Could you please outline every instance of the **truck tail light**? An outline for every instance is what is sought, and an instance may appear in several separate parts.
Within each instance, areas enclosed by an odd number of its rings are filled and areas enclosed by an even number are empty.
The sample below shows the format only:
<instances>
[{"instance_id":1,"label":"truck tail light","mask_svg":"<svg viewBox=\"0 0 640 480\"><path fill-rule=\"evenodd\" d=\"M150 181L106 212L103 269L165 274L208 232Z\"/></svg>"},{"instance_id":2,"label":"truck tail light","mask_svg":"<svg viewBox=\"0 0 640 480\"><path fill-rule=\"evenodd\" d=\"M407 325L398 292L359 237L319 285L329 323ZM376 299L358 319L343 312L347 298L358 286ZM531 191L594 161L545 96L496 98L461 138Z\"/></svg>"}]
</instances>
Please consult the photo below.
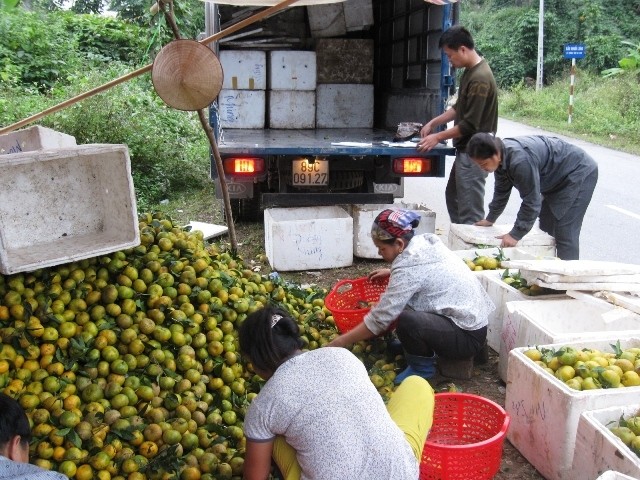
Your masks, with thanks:
<instances>
[{"instance_id":1,"label":"truck tail light","mask_svg":"<svg viewBox=\"0 0 640 480\"><path fill-rule=\"evenodd\" d=\"M255 157L232 157L224 159L224 169L226 174L237 176L253 176L258 175L264 172L264 159Z\"/></svg>"},{"instance_id":2,"label":"truck tail light","mask_svg":"<svg viewBox=\"0 0 640 480\"><path fill-rule=\"evenodd\" d=\"M413 175L422 176L432 171L432 158L412 157L403 157L401 158L395 158L393 162L393 169L394 173L409 176Z\"/></svg>"}]
</instances>

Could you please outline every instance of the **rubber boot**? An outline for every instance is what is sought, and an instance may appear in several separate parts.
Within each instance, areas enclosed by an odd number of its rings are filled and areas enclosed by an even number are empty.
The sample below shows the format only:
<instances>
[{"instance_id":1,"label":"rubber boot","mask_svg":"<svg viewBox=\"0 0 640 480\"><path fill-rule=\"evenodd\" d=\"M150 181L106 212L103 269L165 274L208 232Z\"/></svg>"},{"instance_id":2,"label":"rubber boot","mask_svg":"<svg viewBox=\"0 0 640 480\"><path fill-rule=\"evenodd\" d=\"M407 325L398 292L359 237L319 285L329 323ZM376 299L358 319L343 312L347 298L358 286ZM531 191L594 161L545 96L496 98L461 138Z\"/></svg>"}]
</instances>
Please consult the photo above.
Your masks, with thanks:
<instances>
[{"instance_id":1,"label":"rubber boot","mask_svg":"<svg viewBox=\"0 0 640 480\"><path fill-rule=\"evenodd\" d=\"M416 375L428 380L432 378L436 373L436 356L435 354L430 357L424 357L405 353L405 359L407 363L408 367L395 377L394 383L399 384L406 378L412 375Z\"/></svg>"}]
</instances>

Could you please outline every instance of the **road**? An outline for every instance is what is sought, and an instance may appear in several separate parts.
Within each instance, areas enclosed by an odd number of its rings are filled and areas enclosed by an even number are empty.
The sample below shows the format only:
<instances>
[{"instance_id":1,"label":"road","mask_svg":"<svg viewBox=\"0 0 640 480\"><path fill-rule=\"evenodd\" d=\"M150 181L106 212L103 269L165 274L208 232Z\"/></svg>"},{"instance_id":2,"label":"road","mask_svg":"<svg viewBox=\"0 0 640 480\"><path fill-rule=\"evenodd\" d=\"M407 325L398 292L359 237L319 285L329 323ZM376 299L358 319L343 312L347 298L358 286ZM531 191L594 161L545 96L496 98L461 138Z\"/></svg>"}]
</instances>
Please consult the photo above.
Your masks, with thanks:
<instances>
[{"instance_id":1,"label":"road","mask_svg":"<svg viewBox=\"0 0 640 480\"><path fill-rule=\"evenodd\" d=\"M599 180L590 205L585 217L581 234L581 259L594 260L604 260L640 264L637 251L640 245L640 157L600 146L578 139L574 139L500 118L498 126L498 136L503 137L538 134L547 135L554 135L568 140L587 151L599 164ZM421 203L436 212L436 231L444 237L448 234L450 224L445 203L444 194L447 178L408 179L405 183L404 203ZM513 224L520 205L519 194L514 189L507 207L496 224ZM493 175L490 174L487 180L485 206L491 201L493 190ZM453 162L453 157L447 157L446 171L449 172Z\"/></svg>"}]
</instances>

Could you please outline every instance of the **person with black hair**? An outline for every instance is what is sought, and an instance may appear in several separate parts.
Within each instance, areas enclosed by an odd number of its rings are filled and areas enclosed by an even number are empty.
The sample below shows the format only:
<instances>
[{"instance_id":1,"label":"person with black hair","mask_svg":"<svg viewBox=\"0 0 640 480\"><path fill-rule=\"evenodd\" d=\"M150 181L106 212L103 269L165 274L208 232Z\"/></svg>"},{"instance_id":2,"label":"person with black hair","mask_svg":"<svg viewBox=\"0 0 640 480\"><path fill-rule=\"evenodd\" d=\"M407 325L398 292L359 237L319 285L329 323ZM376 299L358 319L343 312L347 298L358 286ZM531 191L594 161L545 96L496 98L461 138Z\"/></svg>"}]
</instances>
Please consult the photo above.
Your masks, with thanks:
<instances>
[{"instance_id":1,"label":"person with black hair","mask_svg":"<svg viewBox=\"0 0 640 480\"><path fill-rule=\"evenodd\" d=\"M439 45L454 68L465 68L461 77L455 105L440 115L427 122L421 129L421 138L417 147L418 151L428 151L439 143L453 138L453 145L456 149L456 157L448 181L445 192L446 203L451 223L462 224L471 224L484 218L484 203L486 174L471 161L466 152L467 143L472 135L478 132L488 132L496 134L498 121L498 99L497 86L492 72L486 61L475 51L475 43L469 31L462 26L456 25L444 31L439 41ZM453 121L453 128L435 132L434 128Z\"/></svg>"},{"instance_id":2,"label":"person with black hair","mask_svg":"<svg viewBox=\"0 0 640 480\"><path fill-rule=\"evenodd\" d=\"M29 463L29 443L32 437L28 418L19 403L14 399L0 392L0 480L69 480L66 476L60 473L46 470Z\"/></svg>"},{"instance_id":3,"label":"person with black hair","mask_svg":"<svg viewBox=\"0 0 640 480\"><path fill-rule=\"evenodd\" d=\"M512 188L516 188L523 199L511 232L501 236L501 247L515 247L519 240L530 231L539 216L539 228L555 238L557 256L564 260L579 260L579 239L583 220L595 189L598 177L598 164L582 149L559 138L534 135L500 139L487 134L478 133L471 138L468 145L468 154L476 164L486 172L493 172L495 177L494 195L486 218L475 223L481 226L492 226L503 212L508 202Z\"/></svg>"},{"instance_id":4,"label":"person with black hair","mask_svg":"<svg viewBox=\"0 0 640 480\"><path fill-rule=\"evenodd\" d=\"M268 478L273 458L285 480L381 478L399 480L417 480L419 473L419 463L426 438L433 420L434 392L426 380L415 376L410 377L394 392L386 408L380 395L370 380L363 363L346 349L326 347L304 352L298 324L282 309L266 307L247 316L238 331L241 355L251 363L253 370L267 381L249 406L244 422L244 430L247 441L244 468L244 480L264 480Z\"/></svg>"},{"instance_id":5,"label":"person with black hair","mask_svg":"<svg viewBox=\"0 0 640 480\"><path fill-rule=\"evenodd\" d=\"M408 367L395 378L398 383L410 375L418 375L427 379L435 377L437 357L455 360L467 360L477 355L485 347L488 321L488 315L496 308L479 281L459 257L446 247L435 234L414 235L421 216L414 212L400 209L386 209L379 213L372 226L371 235L379 253L385 261L391 263L391 268L375 270L368 275L371 280L389 278L387 288L378 301L364 317L364 321L346 333L335 338L329 345L346 347L358 341L372 338L388 331L395 322L397 336L402 346Z\"/></svg>"}]
</instances>

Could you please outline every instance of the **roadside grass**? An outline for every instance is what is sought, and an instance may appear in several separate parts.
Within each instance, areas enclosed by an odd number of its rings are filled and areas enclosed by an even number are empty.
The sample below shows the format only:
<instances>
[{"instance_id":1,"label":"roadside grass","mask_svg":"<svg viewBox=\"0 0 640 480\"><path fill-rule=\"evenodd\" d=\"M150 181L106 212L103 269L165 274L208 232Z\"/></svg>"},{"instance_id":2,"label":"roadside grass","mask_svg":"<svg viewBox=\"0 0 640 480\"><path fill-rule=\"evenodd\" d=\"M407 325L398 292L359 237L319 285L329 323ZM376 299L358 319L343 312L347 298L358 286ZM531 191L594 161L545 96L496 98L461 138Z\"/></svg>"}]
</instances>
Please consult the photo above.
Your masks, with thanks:
<instances>
[{"instance_id":1,"label":"roadside grass","mask_svg":"<svg viewBox=\"0 0 640 480\"><path fill-rule=\"evenodd\" d=\"M640 156L640 83L634 76L628 75L608 79L578 71L574 85L574 99L572 123L568 123L570 81L568 77L559 79L538 91L533 88L520 85L509 91L501 91L499 101L500 116L532 126L548 130L571 137L578 137L597 144Z\"/></svg>"}]
</instances>

